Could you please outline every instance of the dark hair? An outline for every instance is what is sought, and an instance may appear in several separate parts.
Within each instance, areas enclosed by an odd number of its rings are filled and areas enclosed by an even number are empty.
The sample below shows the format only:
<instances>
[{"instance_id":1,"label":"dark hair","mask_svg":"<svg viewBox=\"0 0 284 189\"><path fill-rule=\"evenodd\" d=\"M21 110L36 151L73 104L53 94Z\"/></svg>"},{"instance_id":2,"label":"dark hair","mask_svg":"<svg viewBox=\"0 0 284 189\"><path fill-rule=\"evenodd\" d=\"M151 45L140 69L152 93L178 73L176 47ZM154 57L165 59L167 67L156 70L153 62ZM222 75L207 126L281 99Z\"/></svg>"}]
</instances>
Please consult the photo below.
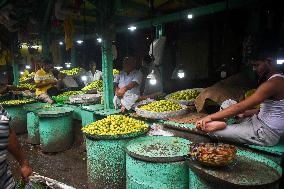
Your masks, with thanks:
<instances>
[{"instance_id":1,"label":"dark hair","mask_svg":"<svg viewBox=\"0 0 284 189\"><path fill-rule=\"evenodd\" d=\"M249 58L253 61L263 60L261 61L269 60L273 60L275 58L276 54L276 53L269 50L259 50L252 54L251 58Z\"/></svg>"},{"instance_id":2,"label":"dark hair","mask_svg":"<svg viewBox=\"0 0 284 189\"><path fill-rule=\"evenodd\" d=\"M52 61L50 59L46 58L42 58L41 61L44 65L51 65L52 63Z\"/></svg>"},{"instance_id":3,"label":"dark hair","mask_svg":"<svg viewBox=\"0 0 284 189\"><path fill-rule=\"evenodd\" d=\"M143 58L143 62L148 65L152 63L154 60L154 56L152 55L147 55Z\"/></svg>"}]
</instances>

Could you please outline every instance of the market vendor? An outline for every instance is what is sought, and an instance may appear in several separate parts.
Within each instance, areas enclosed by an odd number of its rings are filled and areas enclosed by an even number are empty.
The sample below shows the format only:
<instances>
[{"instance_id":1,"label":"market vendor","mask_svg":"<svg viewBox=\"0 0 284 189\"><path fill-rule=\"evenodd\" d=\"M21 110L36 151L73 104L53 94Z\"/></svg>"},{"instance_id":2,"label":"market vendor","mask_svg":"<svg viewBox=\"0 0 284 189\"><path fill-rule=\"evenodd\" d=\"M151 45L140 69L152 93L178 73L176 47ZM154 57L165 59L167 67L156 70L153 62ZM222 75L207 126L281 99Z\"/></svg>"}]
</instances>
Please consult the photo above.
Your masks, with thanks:
<instances>
[{"instance_id":1,"label":"market vendor","mask_svg":"<svg viewBox=\"0 0 284 189\"><path fill-rule=\"evenodd\" d=\"M92 82L97 80L101 80L102 78L102 72L99 70L97 70L97 66L96 62L92 61L91 61L89 65L90 65L90 70L84 74L86 76L86 80L84 82L85 86Z\"/></svg>"},{"instance_id":2,"label":"market vendor","mask_svg":"<svg viewBox=\"0 0 284 189\"><path fill-rule=\"evenodd\" d=\"M74 78L73 76L62 73L60 73L59 72L58 77L59 82L57 84L58 88L62 91L73 90L78 90L79 86L77 82Z\"/></svg>"},{"instance_id":3,"label":"market vendor","mask_svg":"<svg viewBox=\"0 0 284 189\"><path fill-rule=\"evenodd\" d=\"M7 162L7 158L8 152L12 154L19 163L21 167L20 170L21 175L26 182L28 181L28 177L32 174L32 170L29 165L29 163L17 139L16 134L13 130L13 129L9 127L9 121L10 117L9 116L3 107L0 104L0 159L0 188L2 189L6 189L15 188L16 186ZM0 87L0 92L6 91L7 89L5 86L4 89Z\"/></svg>"},{"instance_id":4,"label":"market vendor","mask_svg":"<svg viewBox=\"0 0 284 189\"><path fill-rule=\"evenodd\" d=\"M123 61L123 69L118 76L114 79L115 91L115 104L117 104L116 98L119 102L121 99L123 103L124 100L127 104L131 104L133 103L139 98L140 94L140 87L142 80L142 74L137 68L136 60L132 57L125 57ZM125 109L130 109L129 107L125 107L122 102L121 108L123 112Z\"/></svg>"},{"instance_id":5,"label":"market vendor","mask_svg":"<svg viewBox=\"0 0 284 189\"><path fill-rule=\"evenodd\" d=\"M207 116L196 123L196 127L201 130L208 132L209 136L214 138L227 140L238 143L255 144L265 146L271 146L276 145L279 141L280 137L284 132L284 76L276 68L275 61L270 58L272 56L263 53L254 58L253 64L253 68L259 76L259 81L263 81L252 95L244 100L221 111ZM237 115L241 115L244 119L238 124L227 125L223 120ZM259 110L248 110L251 108L261 104L261 105Z\"/></svg>"},{"instance_id":6,"label":"market vendor","mask_svg":"<svg viewBox=\"0 0 284 189\"><path fill-rule=\"evenodd\" d=\"M40 68L36 73L34 79L36 86L36 95L38 99L44 101L44 102L53 103L53 101L51 98L51 96L55 96L59 94L59 92L57 88L57 84L59 81L53 76L52 71L53 67L51 61L47 59L42 59L39 65L41 67Z\"/></svg>"}]
</instances>

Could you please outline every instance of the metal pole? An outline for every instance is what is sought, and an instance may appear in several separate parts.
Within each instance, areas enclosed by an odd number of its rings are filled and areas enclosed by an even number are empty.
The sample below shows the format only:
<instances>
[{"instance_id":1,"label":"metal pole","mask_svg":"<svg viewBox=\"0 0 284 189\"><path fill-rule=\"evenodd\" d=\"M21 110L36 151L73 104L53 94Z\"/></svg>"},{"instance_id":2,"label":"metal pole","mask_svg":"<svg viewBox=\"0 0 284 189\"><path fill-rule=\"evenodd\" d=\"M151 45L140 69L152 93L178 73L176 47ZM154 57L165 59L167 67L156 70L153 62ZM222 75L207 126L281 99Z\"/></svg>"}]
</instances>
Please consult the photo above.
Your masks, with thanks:
<instances>
[{"instance_id":1,"label":"metal pole","mask_svg":"<svg viewBox=\"0 0 284 189\"><path fill-rule=\"evenodd\" d=\"M163 25L157 25L156 28L156 39L157 39L161 38L164 34L164 29Z\"/></svg>"},{"instance_id":2,"label":"metal pole","mask_svg":"<svg viewBox=\"0 0 284 189\"><path fill-rule=\"evenodd\" d=\"M71 49L71 63L73 67L77 65L76 58L76 50L74 45Z\"/></svg>"},{"instance_id":3,"label":"metal pole","mask_svg":"<svg viewBox=\"0 0 284 189\"><path fill-rule=\"evenodd\" d=\"M113 109L114 107L113 101L114 95L113 75L112 71L113 71L112 49L112 46L111 39L106 36L104 37L107 37L103 40L102 45L102 63L103 79L104 97L104 108L107 109Z\"/></svg>"},{"instance_id":4,"label":"metal pole","mask_svg":"<svg viewBox=\"0 0 284 189\"><path fill-rule=\"evenodd\" d=\"M49 39L49 32L43 32L42 35L42 54L44 58L48 58L50 53L49 52L49 46L50 48Z\"/></svg>"},{"instance_id":5,"label":"metal pole","mask_svg":"<svg viewBox=\"0 0 284 189\"><path fill-rule=\"evenodd\" d=\"M15 58L16 48L16 41L18 40L14 39L12 41L11 49L12 55L12 59L13 75L13 85L18 85L19 83L19 67L18 63L17 63Z\"/></svg>"}]
</instances>

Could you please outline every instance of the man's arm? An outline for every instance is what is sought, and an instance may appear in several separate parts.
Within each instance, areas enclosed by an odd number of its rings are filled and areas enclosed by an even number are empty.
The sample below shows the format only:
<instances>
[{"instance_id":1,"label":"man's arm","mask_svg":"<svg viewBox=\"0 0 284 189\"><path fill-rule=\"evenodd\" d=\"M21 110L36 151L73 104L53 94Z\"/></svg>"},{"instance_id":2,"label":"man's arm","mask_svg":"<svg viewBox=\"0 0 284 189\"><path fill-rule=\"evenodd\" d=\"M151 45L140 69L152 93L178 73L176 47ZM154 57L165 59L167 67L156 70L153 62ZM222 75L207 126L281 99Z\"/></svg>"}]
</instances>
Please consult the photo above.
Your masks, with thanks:
<instances>
[{"instance_id":1,"label":"man's arm","mask_svg":"<svg viewBox=\"0 0 284 189\"><path fill-rule=\"evenodd\" d=\"M6 85L5 87L1 87L0 90L0 94L2 94L6 92L7 92L8 88Z\"/></svg>"},{"instance_id":2,"label":"man's arm","mask_svg":"<svg viewBox=\"0 0 284 189\"><path fill-rule=\"evenodd\" d=\"M277 88L277 84L273 81L271 81L269 80L261 85L256 91L255 93L246 99L222 111L212 114L208 116L212 121L217 120L222 120L220 119L231 117L243 112L244 112L250 108L254 107L254 106L258 105L270 97L274 94L275 94Z\"/></svg>"},{"instance_id":3,"label":"man's arm","mask_svg":"<svg viewBox=\"0 0 284 189\"><path fill-rule=\"evenodd\" d=\"M49 82L41 83L43 82L38 83L35 83L36 87L40 88L50 85L56 85L57 83L57 81L51 81Z\"/></svg>"},{"instance_id":4,"label":"man's arm","mask_svg":"<svg viewBox=\"0 0 284 189\"><path fill-rule=\"evenodd\" d=\"M132 81L132 82L125 86L127 92L127 90L130 90L138 86L139 85L136 81Z\"/></svg>"},{"instance_id":5,"label":"man's arm","mask_svg":"<svg viewBox=\"0 0 284 189\"><path fill-rule=\"evenodd\" d=\"M122 95L122 96L124 95L126 91L130 90L140 85L142 81L142 74L139 70L135 75L135 76L132 81L133 82L131 82L127 85L121 88L119 91Z\"/></svg>"},{"instance_id":6,"label":"man's arm","mask_svg":"<svg viewBox=\"0 0 284 189\"><path fill-rule=\"evenodd\" d=\"M32 174L32 170L29 165L29 163L24 153L21 148L16 136L16 134L11 128L10 131L8 142L8 150L14 157L19 163L21 167L20 171L22 176L26 182L28 181L28 177Z\"/></svg>"},{"instance_id":7,"label":"man's arm","mask_svg":"<svg viewBox=\"0 0 284 189\"><path fill-rule=\"evenodd\" d=\"M119 91L115 92L118 94L116 95L121 97L129 90L130 90L135 87L139 85L137 82L133 81L132 82L125 86L117 90Z\"/></svg>"}]
</instances>

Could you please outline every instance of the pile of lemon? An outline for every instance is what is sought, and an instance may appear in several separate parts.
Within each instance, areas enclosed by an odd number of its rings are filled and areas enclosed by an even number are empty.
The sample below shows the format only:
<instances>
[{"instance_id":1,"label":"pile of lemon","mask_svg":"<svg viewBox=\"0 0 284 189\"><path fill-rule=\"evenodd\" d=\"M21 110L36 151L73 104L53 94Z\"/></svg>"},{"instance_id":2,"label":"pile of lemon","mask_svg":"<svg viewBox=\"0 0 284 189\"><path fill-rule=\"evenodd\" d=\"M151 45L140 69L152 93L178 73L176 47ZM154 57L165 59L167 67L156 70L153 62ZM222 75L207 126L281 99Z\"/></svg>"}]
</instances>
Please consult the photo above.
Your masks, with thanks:
<instances>
[{"instance_id":1,"label":"pile of lemon","mask_svg":"<svg viewBox=\"0 0 284 189\"><path fill-rule=\"evenodd\" d=\"M148 126L148 125L141 121L122 115L110 115L105 118L92 123L82 128L82 131L87 134L96 135L121 135L133 133L140 132L147 130Z\"/></svg>"},{"instance_id":2,"label":"pile of lemon","mask_svg":"<svg viewBox=\"0 0 284 189\"><path fill-rule=\"evenodd\" d=\"M94 81L89 84L83 88L82 87L82 91L87 91L95 89L97 89L97 91L102 92L103 90L103 81L101 80L98 80Z\"/></svg>"},{"instance_id":3,"label":"pile of lemon","mask_svg":"<svg viewBox=\"0 0 284 189\"><path fill-rule=\"evenodd\" d=\"M66 96L73 96L74 95L85 94L81 91L68 91L66 92L65 92L57 96L58 98Z\"/></svg>"},{"instance_id":4,"label":"pile of lemon","mask_svg":"<svg viewBox=\"0 0 284 189\"><path fill-rule=\"evenodd\" d=\"M18 87L16 88L20 89L33 91L36 90L36 85L28 83L22 83L16 86Z\"/></svg>"},{"instance_id":5,"label":"pile of lemon","mask_svg":"<svg viewBox=\"0 0 284 189\"><path fill-rule=\"evenodd\" d=\"M185 91L181 91L173 93L170 95L169 99L176 100L191 100L196 99L196 98L200 93L199 91L195 90L183 90Z\"/></svg>"},{"instance_id":6,"label":"pile of lemon","mask_svg":"<svg viewBox=\"0 0 284 189\"><path fill-rule=\"evenodd\" d=\"M158 101L155 101L149 104L145 105L144 105L138 108L140 109L153 112L162 112L173 111L177 111L182 109L181 105L175 102L174 102L167 100L162 100Z\"/></svg>"},{"instance_id":7,"label":"pile of lemon","mask_svg":"<svg viewBox=\"0 0 284 189\"><path fill-rule=\"evenodd\" d=\"M73 68L69 70L64 70L60 71L61 73L71 76L76 75L83 71L83 69L78 67L74 67L76 68Z\"/></svg>"},{"instance_id":8,"label":"pile of lemon","mask_svg":"<svg viewBox=\"0 0 284 189\"><path fill-rule=\"evenodd\" d=\"M21 83L29 80L34 78L35 74L35 72L31 72L31 73L26 72L20 77L19 82L21 82Z\"/></svg>"},{"instance_id":9,"label":"pile of lemon","mask_svg":"<svg viewBox=\"0 0 284 189\"><path fill-rule=\"evenodd\" d=\"M119 70L115 69L113 69L113 75L117 75L121 72Z\"/></svg>"},{"instance_id":10,"label":"pile of lemon","mask_svg":"<svg viewBox=\"0 0 284 189\"><path fill-rule=\"evenodd\" d=\"M8 100L10 101L6 101L0 102L1 105L16 105L29 103L35 101L33 100Z\"/></svg>"}]
</instances>

